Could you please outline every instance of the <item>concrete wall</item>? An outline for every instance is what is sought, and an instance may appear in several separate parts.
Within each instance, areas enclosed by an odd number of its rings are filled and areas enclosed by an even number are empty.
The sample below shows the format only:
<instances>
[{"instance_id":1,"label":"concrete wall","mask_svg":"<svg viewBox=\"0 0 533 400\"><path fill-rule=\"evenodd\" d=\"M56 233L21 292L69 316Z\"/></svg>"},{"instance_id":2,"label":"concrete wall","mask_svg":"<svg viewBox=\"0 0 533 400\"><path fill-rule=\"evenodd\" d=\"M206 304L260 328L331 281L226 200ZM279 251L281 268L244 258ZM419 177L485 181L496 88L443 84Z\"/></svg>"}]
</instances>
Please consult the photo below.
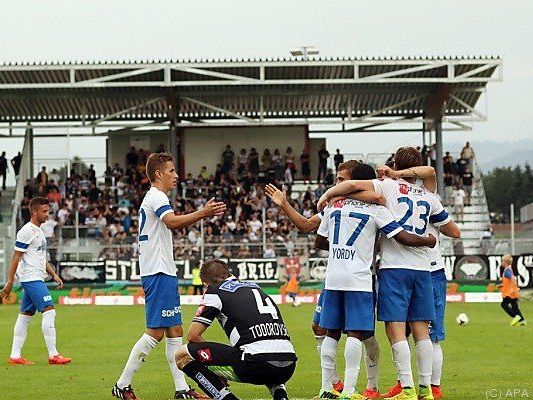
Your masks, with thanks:
<instances>
[{"instance_id":1,"label":"concrete wall","mask_svg":"<svg viewBox=\"0 0 533 400\"><path fill-rule=\"evenodd\" d=\"M125 157L131 146L145 150L147 148L152 152L156 151L161 144L163 144L167 152L169 149L169 143L168 130L145 130L141 131L137 131L122 133L109 134L107 145L107 155L108 165L113 165L118 162L121 166L125 166Z\"/></svg>"},{"instance_id":2,"label":"concrete wall","mask_svg":"<svg viewBox=\"0 0 533 400\"><path fill-rule=\"evenodd\" d=\"M237 157L242 147L249 152L251 148L255 147L260 156L267 147L273 154L274 149L278 148L283 156L288 146L292 147L293 152L296 156L297 161L298 177L300 172L299 158L306 144L307 132L307 126L296 126L292 127L251 127L189 128L183 129L183 149L185 173L191 173L196 177L204 164L211 173L215 172L216 164L221 162L221 156L227 144L230 144ZM315 166L311 168L317 171L315 153Z\"/></svg>"}]
</instances>

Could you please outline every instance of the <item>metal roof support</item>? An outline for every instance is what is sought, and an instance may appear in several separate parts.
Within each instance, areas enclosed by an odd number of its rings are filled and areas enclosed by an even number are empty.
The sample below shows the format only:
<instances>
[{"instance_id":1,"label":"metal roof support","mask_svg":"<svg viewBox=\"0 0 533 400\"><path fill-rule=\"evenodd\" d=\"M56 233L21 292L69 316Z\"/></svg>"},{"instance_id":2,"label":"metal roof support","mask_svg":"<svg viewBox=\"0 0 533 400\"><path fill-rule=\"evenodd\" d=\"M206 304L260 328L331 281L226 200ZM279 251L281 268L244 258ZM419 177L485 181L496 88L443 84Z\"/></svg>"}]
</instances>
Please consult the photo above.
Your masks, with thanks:
<instances>
[{"instance_id":1,"label":"metal roof support","mask_svg":"<svg viewBox=\"0 0 533 400\"><path fill-rule=\"evenodd\" d=\"M450 95L451 99L452 99L458 103L463 107L469 111L475 116L478 117L479 121L482 122L487 121L487 116L486 116L471 106L452 94Z\"/></svg>"},{"instance_id":2,"label":"metal roof support","mask_svg":"<svg viewBox=\"0 0 533 400\"><path fill-rule=\"evenodd\" d=\"M254 82L258 83L260 80L244 76L238 75L219 72L206 69L189 67L172 67L172 69L198 75L207 76L218 78L231 80L239 82Z\"/></svg>"},{"instance_id":3,"label":"metal roof support","mask_svg":"<svg viewBox=\"0 0 533 400\"><path fill-rule=\"evenodd\" d=\"M212 105L189 97L182 97L182 100L192 102L199 105L214 111L226 114L235 118L243 120L249 123L256 123L259 121L254 120L243 115L238 114L223 108Z\"/></svg>"},{"instance_id":4,"label":"metal roof support","mask_svg":"<svg viewBox=\"0 0 533 400\"><path fill-rule=\"evenodd\" d=\"M112 114L110 114L105 117L90 122L89 125L96 125L102 122L115 118L124 114L126 114L136 110L139 108L147 106L162 100L162 96L157 98L149 100L131 107L124 109ZM86 125L84 124L82 123L82 125Z\"/></svg>"}]
</instances>

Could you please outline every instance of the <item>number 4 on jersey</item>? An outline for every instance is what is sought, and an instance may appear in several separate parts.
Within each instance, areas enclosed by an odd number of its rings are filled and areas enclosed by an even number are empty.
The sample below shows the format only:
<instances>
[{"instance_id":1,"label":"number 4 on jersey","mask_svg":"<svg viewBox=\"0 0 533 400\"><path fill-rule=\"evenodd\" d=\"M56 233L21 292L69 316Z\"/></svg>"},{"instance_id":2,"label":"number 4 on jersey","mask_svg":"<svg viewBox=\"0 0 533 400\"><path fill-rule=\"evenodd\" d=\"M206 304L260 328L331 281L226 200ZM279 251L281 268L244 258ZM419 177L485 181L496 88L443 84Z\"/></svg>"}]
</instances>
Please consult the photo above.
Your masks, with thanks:
<instances>
[{"instance_id":1,"label":"number 4 on jersey","mask_svg":"<svg viewBox=\"0 0 533 400\"><path fill-rule=\"evenodd\" d=\"M266 304L264 304L260 294L258 290L256 289L252 289L255 298L259 313L262 314L271 314L272 318L276 320L279 319L278 312L274 304L270 298L268 296L265 300Z\"/></svg>"}]
</instances>

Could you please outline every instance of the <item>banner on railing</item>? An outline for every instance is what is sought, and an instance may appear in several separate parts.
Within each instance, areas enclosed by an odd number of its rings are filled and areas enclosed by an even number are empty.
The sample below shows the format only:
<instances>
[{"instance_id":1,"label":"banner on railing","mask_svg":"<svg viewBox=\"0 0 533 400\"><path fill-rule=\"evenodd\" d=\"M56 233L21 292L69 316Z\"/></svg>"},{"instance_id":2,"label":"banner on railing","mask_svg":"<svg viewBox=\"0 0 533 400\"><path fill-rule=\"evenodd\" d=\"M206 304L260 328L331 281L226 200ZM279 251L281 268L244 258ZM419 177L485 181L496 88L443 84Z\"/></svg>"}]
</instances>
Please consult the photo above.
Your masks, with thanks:
<instances>
[{"instance_id":1,"label":"banner on railing","mask_svg":"<svg viewBox=\"0 0 533 400\"><path fill-rule=\"evenodd\" d=\"M92 262L80 261L59 262L59 274L66 283L100 283L118 281L140 281L140 273L137 260L105 260ZM464 256L443 256L446 275L448 280L475 281L498 280L501 275L501 261L502 255L468 255ZM280 281L287 266L278 259L269 259L256 258L252 259L225 259L232 273L240 280L262 283L276 283ZM525 254L513 257L513 269L516 275L520 288L533 287L533 254ZM327 258L310 258L301 263L301 268L309 270L301 275L311 282L322 282L325 278L327 263ZM200 263L197 259L183 259L175 261L178 278L184 280L192 280L192 269Z\"/></svg>"}]
</instances>

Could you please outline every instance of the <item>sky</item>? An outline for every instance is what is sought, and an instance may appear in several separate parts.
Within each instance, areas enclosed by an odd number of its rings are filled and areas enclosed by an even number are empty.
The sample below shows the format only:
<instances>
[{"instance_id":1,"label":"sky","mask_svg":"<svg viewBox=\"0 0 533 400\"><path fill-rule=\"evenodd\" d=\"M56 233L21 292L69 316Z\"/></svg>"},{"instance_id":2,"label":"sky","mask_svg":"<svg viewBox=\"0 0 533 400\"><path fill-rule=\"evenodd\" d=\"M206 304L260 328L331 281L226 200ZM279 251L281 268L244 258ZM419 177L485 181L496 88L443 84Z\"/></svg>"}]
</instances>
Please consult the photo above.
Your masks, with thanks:
<instances>
[{"instance_id":1,"label":"sky","mask_svg":"<svg viewBox=\"0 0 533 400\"><path fill-rule=\"evenodd\" d=\"M527 94L533 92L533 81L530 70L533 64L533 55L529 41L533 36L533 25L529 17L533 14L533 1L521 0L498 1L494 0L454 0L438 1L360 0L327 2L322 0L260 1L164 1L110 0L20 1L2 0L2 23L0 27L0 62L24 61L123 60L256 57L287 57L291 48L306 45L319 47L321 56L500 55L504 63L504 81L489 83L487 98L488 121L474 124L472 132L451 132L445 135L445 142L473 140L515 141L533 137L531 125L525 122L531 106ZM350 152L389 152L399 145L420 144L421 134L328 135L328 148L340 147ZM101 141L87 144L75 141L70 147L91 155L102 151ZM11 155L19 145L19 141L0 139L0 149L5 148ZM35 151L47 155L55 142L43 142Z\"/></svg>"}]
</instances>

